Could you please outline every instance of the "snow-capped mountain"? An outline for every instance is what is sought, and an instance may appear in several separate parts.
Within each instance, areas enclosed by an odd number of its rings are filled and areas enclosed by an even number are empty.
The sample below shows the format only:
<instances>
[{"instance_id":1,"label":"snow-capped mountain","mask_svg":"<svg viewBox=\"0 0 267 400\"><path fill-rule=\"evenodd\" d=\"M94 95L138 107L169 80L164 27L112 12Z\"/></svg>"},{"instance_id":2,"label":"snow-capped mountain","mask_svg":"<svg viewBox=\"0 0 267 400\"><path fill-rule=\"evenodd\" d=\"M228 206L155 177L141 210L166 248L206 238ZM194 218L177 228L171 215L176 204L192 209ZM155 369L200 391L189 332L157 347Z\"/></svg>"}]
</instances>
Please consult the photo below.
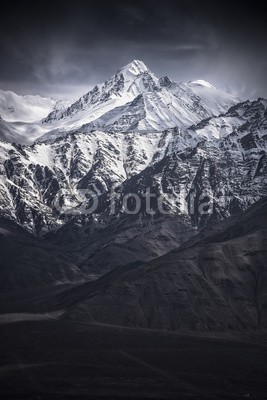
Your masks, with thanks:
<instances>
[{"instance_id":1,"label":"snow-capped mountain","mask_svg":"<svg viewBox=\"0 0 267 400\"><path fill-rule=\"evenodd\" d=\"M37 95L21 96L9 91L4 91L0 90L0 140L24 144L32 143L38 138L47 132L46 128L41 122L44 117L54 109L59 110L65 108L72 103L72 100L56 100L52 98L44 98Z\"/></svg>"},{"instance_id":2,"label":"snow-capped mountain","mask_svg":"<svg viewBox=\"0 0 267 400\"><path fill-rule=\"evenodd\" d=\"M143 193L147 187L154 187L158 196L164 196L167 209L173 214L184 214L190 217L188 209L182 210L179 201L181 187L187 194L195 187L199 193L204 188L212 190L218 197L215 201L217 216L227 216L239 209L245 208L266 192L266 112L267 104L265 100L241 103L219 117L213 117L187 129L170 129L160 132L114 132L94 131L88 134L76 132L46 143L39 142L30 146L23 146L2 142L0 146L1 167L0 176L1 212L36 232L43 232L64 224L69 217L57 213L55 206L57 202L76 208L85 198L78 190L85 187L92 190L101 197L100 208L95 213L94 218L105 221L109 206L106 196L112 185L122 185L121 195L128 193ZM234 118L233 131L229 128L226 136L224 126L229 118ZM226 205L220 205L219 198L222 193L227 195ZM122 211L120 200L118 200L117 212L119 216ZM200 221L197 215L193 224L206 223ZM214 134L214 125L221 133Z\"/></svg>"},{"instance_id":3,"label":"snow-capped mountain","mask_svg":"<svg viewBox=\"0 0 267 400\"><path fill-rule=\"evenodd\" d=\"M119 70L114 76L95 87L76 101L64 100L57 101L37 96L19 96L11 92L0 92L0 139L5 141L23 144L30 144L38 140L52 140L69 132L77 131L86 133L95 130L102 130L116 132L138 131L143 132L156 132L175 127L187 127L197 123L204 119L224 112L240 100L218 90L207 82L199 80L187 83L177 83L170 80L167 76L160 78L150 71L142 61L135 60Z\"/></svg>"},{"instance_id":4,"label":"snow-capped mountain","mask_svg":"<svg viewBox=\"0 0 267 400\"><path fill-rule=\"evenodd\" d=\"M57 100L50 98L44 98L40 96L32 96L34 95L22 96L18 95L10 91L4 91L0 90L0 114L1 118L8 122L37 122L44 118L49 113L53 110Z\"/></svg>"},{"instance_id":5,"label":"snow-capped mountain","mask_svg":"<svg viewBox=\"0 0 267 400\"><path fill-rule=\"evenodd\" d=\"M266 195L267 160L266 153L267 101L263 99L239 102L203 80L180 84L173 82L167 77L158 78L141 62L135 61L120 70L109 80L93 89L77 101L66 107L62 102L53 105L53 111L41 122L16 122L0 121L2 138L0 142L0 214L15 221L35 234L42 235L48 233L55 242L72 249L78 258L82 255L84 266L98 270L105 254L113 254L114 258L109 262L114 266L120 265L121 258L118 254L124 245L124 261L136 258L136 249L142 242L142 262L169 250L207 223L235 214L249 206L262 196ZM155 198L151 202L152 216L147 214L143 201L137 213L131 220L125 211L125 197L135 194L143 198L148 188L153 192ZM208 192L212 202L212 212L201 215L197 209L204 191ZM90 207L90 199L83 189L92 191L98 198L98 205L93 214L82 213L81 207ZM22 138L39 139L29 146L13 143ZM158 209L158 199L163 200L164 210L169 216L164 219ZM151 222L157 231L157 236L140 235L144 232L151 232ZM110 194L113 187L116 193L115 203L111 205ZM95 242L92 238L100 229L102 233ZM191 193L197 203L191 208ZM15 134L10 128L10 124L19 131ZM136 227L141 222L142 230ZM79 234L73 236L78 228Z\"/></svg>"},{"instance_id":6,"label":"snow-capped mountain","mask_svg":"<svg viewBox=\"0 0 267 400\"><path fill-rule=\"evenodd\" d=\"M158 78L145 65L142 61L135 60L121 69L112 77L101 84L97 85L90 91L64 110L54 110L42 121L46 124L52 124L55 129L59 129L59 135L64 131L78 129L84 132L88 132L97 129L113 131L159 131L177 126L189 126L205 118L225 112L228 108L236 103L237 99L226 93L221 92L205 81L190 82L186 84L181 84L171 81L168 77ZM48 132L42 139L46 139L50 137Z\"/></svg>"}]
</instances>

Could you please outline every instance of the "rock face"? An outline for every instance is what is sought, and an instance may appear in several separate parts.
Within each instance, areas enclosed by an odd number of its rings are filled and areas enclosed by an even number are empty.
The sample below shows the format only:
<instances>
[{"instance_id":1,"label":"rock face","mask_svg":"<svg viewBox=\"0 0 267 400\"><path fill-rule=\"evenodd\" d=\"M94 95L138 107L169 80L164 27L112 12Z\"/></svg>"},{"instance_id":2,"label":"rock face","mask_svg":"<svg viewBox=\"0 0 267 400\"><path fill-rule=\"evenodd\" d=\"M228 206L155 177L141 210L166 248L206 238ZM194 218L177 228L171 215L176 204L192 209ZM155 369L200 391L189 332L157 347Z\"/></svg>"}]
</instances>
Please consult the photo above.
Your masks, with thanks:
<instances>
[{"instance_id":1,"label":"rock face","mask_svg":"<svg viewBox=\"0 0 267 400\"><path fill-rule=\"evenodd\" d=\"M267 200L255 204L241 216L224 221L211 229L204 229L195 239L193 245L188 244L161 257L140 266L130 266L126 268L119 268L95 282L85 284L59 296L53 307L67 307L66 318L91 321L117 325L188 331L236 331L265 329L267 325L267 315L266 311L267 301Z\"/></svg>"},{"instance_id":2,"label":"rock face","mask_svg":"<svg viewBox=\"0 0 267 400\"><path fill-rule=\"evenodd\" d=\"M84 279L82 273L76 265L65 255L59 251L59 249L45 241L37 238L13 222L4 218L0 218L0 252L1 256L0 263L0 294L28 288L32 288L69 282L81 281Z\"/></svg>"},{"instance_id":3,"label":"rock face","mask_svg":"<svg viewBox=\"0 0 267 400\"><path fill-rule=\"evenodd\" d=\"M46 235L45 239L68 253L75 263L86 273L97 275L102 275L117 267L144 262L157 257L171 250L191 237L197 230L190 225L190 220L186 219L178 218L174 216L167 216L156 218L141 218L133 216L119 218L102 226L94 224L77 224L72 221L65 225L57 231Z\"/></svg>"}]
</instances>

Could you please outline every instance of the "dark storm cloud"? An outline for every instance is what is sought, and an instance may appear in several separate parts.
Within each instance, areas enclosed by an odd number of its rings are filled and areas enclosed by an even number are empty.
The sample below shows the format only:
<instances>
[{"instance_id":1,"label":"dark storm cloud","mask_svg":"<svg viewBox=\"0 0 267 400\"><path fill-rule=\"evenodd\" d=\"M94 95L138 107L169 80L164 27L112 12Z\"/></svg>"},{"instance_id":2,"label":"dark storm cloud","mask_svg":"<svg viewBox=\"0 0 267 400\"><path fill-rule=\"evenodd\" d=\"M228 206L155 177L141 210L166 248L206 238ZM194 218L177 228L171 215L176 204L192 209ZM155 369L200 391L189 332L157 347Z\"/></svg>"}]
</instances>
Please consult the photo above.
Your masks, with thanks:
<instances>
[{"instance_id":1,"label":"dark storm cloud","mask_svg":"<svg viewBox=\"0 0 267 400\"><path fill-rule=\"evenodd\" d=\"M28 3L4 5L1 10L0 63L0 87L24 93L32 93L70 95L77 95L82 93L95 83L102 81L111 75L119 68L135 58L143 60L157 75L167 74L175 80L206 79L219 87L228 89L244 97L267 96L266 68L267 62L266 42L267 38L264 9L258 1L247 3L243 2L177 1L151 1L135 1L97 2L88 1Z\"/></svg>"}]
</instances>

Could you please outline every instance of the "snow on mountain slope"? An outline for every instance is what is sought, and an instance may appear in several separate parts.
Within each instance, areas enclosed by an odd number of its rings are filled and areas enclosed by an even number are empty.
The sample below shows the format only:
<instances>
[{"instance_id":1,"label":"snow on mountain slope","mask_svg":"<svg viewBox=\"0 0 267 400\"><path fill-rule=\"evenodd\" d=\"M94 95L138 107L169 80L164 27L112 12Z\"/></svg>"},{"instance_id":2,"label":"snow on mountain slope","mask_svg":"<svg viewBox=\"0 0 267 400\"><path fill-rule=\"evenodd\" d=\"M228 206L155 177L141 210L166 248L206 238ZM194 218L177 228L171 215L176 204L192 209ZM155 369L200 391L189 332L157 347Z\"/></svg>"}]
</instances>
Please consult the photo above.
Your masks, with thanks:
<instances>
[{"instance_id":1,"label":"snow on mountain slope","mask_svg":"<svg viewBox=\"0 0 267 400\"><path fill-rule=\"evenodd\" d=\"M165 139L166 134L161 132L148 134L134 133L108 133L96 130L89 135L79 134L70 134L52 143L37 143L31 146L22 146L8 143L0 142L0 205L1 213L18 221L32 231L48 230L62 223L60 216L55 217L54 210L54 205L62 195L61 201L77 206L84 199L79 192L79 188L86 188L91 189L98 194L103 194L110 190L113 184L119 185L133 175L141 171L152 161L157 149L157 155L162 157L168 143ZM61 188L64 194L58 192Z\"/></svg>"},{"instance_id":2,"label":"snow on mountain slope","mask_svg":"<svg viewBox=\"0 0 267 400\"><path fill-rule=\"evenodd\" d=\"M198 88L196 87L202 88L204 87L212 89L216 89L215 87L208 82L204 80L200 79L199 80L191 81L187 84L190 86L194 88L194 87Z\"/></svg>"},{"instance_id":3,"label":"snow on mountain slope","mask_svg":"<svg viewBox=\"0 0 267 400\"><path fill-rule=\"evenodd\" d=\"M90 91L66 109L61 111L53 111L43 120L43 124L50 125L53 136L57 131L59 136L66 131L82 129L85 133L95 129L115 131L160 131L167 128L189 126L198 122L205 118L224 112L239 100L227 94L219 91L209 84L203 85L198 83L180 84L171 81L168 77L158 78L140 61L134 60L133 62L120 69L113 77L101 84L97 85ZM50 134L45 134L44 140L48 138Z\"/></svg>"},{"instance_id":4,"label":"snow on mountain slope","mask_svg":"<svg viewBox=\"0 0 267 400\"><path fill-rule=\"evenodd\" d=\"M5 121L10 122L20 121L23 122L34 122L39 121L52 111L57 101L50 98L43 98L39 96L34 96L30 95L26 96L21 96L14 93L10 91L4 91L0 90L0 115Z\"/></svg>"},{"instance_id":5,"label":"snow on mountain slope","mask_svg":"<svg viewBox=\"0 0 267 400\"><path fill-rule=\"evenodd\" d=\"M39 96L20 96L10 91L6 92L0 90L0 140L24 144L30 144L51 129L40 121L52 111L59 112L69 106L74 100L55 100L51 98L43 98Z\"/></svg>"},{"instance_id":6,"label":"snow on mountain slope","mask_svg":"<svg viewBox=\"0 0 267 400\"><path fill-rule=\"evenodd\" d=\"M12 218L32 231L42 233L66 223L70 216L58 213L55 206L59 203L65 207L78 207L83 201L87 204L86 195L79 189L90 189L101 198L98 209L93 218L106 225L109 212L108 194L113 185L122 186L116 207L116 215L123 213L122 195L133 193L144 193L148 187L154 188L157 198L163 197L166 207L172 215L190 215L187 205L184 209L179 198L182 189L188 195L192 189L196 190L196 198L200 197L202 189L213 191L216 211L212 216L192 216L192 224L197 226L206 223L209 218L219 218L230 215L240 209L246 208L266 192L267 162L266 119L266 100L257 101L241 103L222 116L211 118L189 128L174 128L158 132L106 132L98 130L88 134L80 132L72 133L44 142L39 142L29 146L24 146L1 143L0 150L0 203L1 213ZM241 123L227 135L215 133L209 134L209 130L218 125L218 131L225 118L234 118ZM220 196L225 194L227 199L224 205L220 204ZM140 215L146 213L142 207Z\"/></svg>"},{"instance_id":7,"label":"snow on mountain slope","mask_svg":"<svg viewBox=\"0 0 267 400\"><path fill-rule=\"evenodd\" d=\"M204 105L204 107L208 109L213 115L218 115L224 112L229 108L238 102L240 102L240 99L233 98L233 96L223 91L217 89L212 85L208 82L202 80L190 81L186 86L192 90L201 100Z\"/></svg>"},{"instance_id":8,"label":"snow on mountain slope","mask_svg":"<svg viewBox=\"0 0 267 400\"><path fill-rule=\"evenodd\" d=\"M36 96L19 96L11 92L0 91L0 129L0 139L23 144L30 144L37 140L53 140L69 132L80 131L86 133L96 129L119 132L136 131L160 131L177 126L181 128L190 126L199 122L204 119L224 112L231 106L237 103L238 99L218 90L206 82L200 81L185 83L177 83L170 80L167 76L160 78L156 77L145 65L142 61L135 60L122 68L113 76L103 83L97 85L91 90L76 101L57 101Z\"/></svg>"},{"instance_id":9,"label":"snow on mountain slope","mask_svg":"<svg viewBox=\"0 0 267 400\"><path fill-rule=\"evenodd\" d=\"M267 99L259 99L254 101L247 101L239 103L231 108L225 113L217 117L213 117L201 122L191 128L197 133L197 134L209 139L218 138L223 138L235 132L241 133L243 132L256 133L261 136L266 136L267 132L266 114L267 104Z\"/></svg>"},{"instance_id":10,"label":"snow on mountain slope","mask_svg":"<svg viewBox=\"0 0 267 400\"><path fill-rule=\"evenodd\" d=\"M61 115L57 115L53 112L43 121L46 123L56 122L63 119L69 119L70 127L80 126L97 118L116 107L123 105L132 100L141 93L149 89L149 87L156 86L156 78L147 68L142 62L135 61L121 69L113 76L108 80L96 86L66 109L62 111Z\"/></svg>"},{"instance_id":11,"label":"snow on mountain slope","mask_svg":"<svg viewBox=\"0 0 267 400\"><path fill-rule=\"evenodd\" d=\"M24 122L18 121L12 122L8 122L0 118L0 140L12 143L29 144L33 143L34 141L47 132L47 130L45 126L39 122Z\"/></svg>"}]
</instances>

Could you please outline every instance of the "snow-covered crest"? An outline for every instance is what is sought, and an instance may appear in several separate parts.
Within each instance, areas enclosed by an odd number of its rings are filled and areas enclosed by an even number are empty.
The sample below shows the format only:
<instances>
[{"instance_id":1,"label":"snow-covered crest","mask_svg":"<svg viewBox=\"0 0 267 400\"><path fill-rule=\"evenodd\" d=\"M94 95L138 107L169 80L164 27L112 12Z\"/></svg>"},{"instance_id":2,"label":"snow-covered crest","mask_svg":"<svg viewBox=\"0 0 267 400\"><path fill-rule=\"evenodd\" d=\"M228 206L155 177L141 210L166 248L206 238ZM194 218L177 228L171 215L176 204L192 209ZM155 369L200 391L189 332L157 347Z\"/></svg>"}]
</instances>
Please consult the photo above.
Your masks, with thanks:
<instances>
[{"instance_id":1,"label":"snow-covered crest","mask_svg":"<svg viewBox=\"0 0 267 400\"><path fill-rule=\"evenodd\" d=\"M160 131L167 128L189 126L196 123L205 118L224 112L238 101L228 94L219 91L208 82L200 81L185 83L178 83L171 81L168 77L158 78L142 61L134 60L121 69L109 79L103 83L96 86L68 108L59 112L55 109L43 122L55 126L62 133L67 125L69 129L79 129L83 126L82 130L88 132L94 129L100 129L112 131ZM45 139L50 135L46 134Z\"/></svg>"},{"instance_id":2,"label":"snow-covered crest","mask_svg":"<svg viewBox=\"0 0 267 400\"><path fill-rule=\"evenodd\" d=\"M61 136L71 131L78 131L89 132L95 129L120 132L135 131L160 131L177 126L178 128L188 127L199 122L203 119L225 112L231 106L236 104L237 100L228 94L220 91L207 82L201 80L187 83L176 83L166 76L159 79L141 60L134 60L120 69L109 79L102 83L98 84L92 89L74 102L56 102L51 99L43 99L38 96L19 97L14 94L8 101L9 105L7 109L0 100L0 114L3 119L1 125L2 139L22 143L30 143L36 140L44 140ZM9 112L12 108L20 110L16 113ZM24 107L28 110L25 117Z\"/></svg>"}]
</instances>

